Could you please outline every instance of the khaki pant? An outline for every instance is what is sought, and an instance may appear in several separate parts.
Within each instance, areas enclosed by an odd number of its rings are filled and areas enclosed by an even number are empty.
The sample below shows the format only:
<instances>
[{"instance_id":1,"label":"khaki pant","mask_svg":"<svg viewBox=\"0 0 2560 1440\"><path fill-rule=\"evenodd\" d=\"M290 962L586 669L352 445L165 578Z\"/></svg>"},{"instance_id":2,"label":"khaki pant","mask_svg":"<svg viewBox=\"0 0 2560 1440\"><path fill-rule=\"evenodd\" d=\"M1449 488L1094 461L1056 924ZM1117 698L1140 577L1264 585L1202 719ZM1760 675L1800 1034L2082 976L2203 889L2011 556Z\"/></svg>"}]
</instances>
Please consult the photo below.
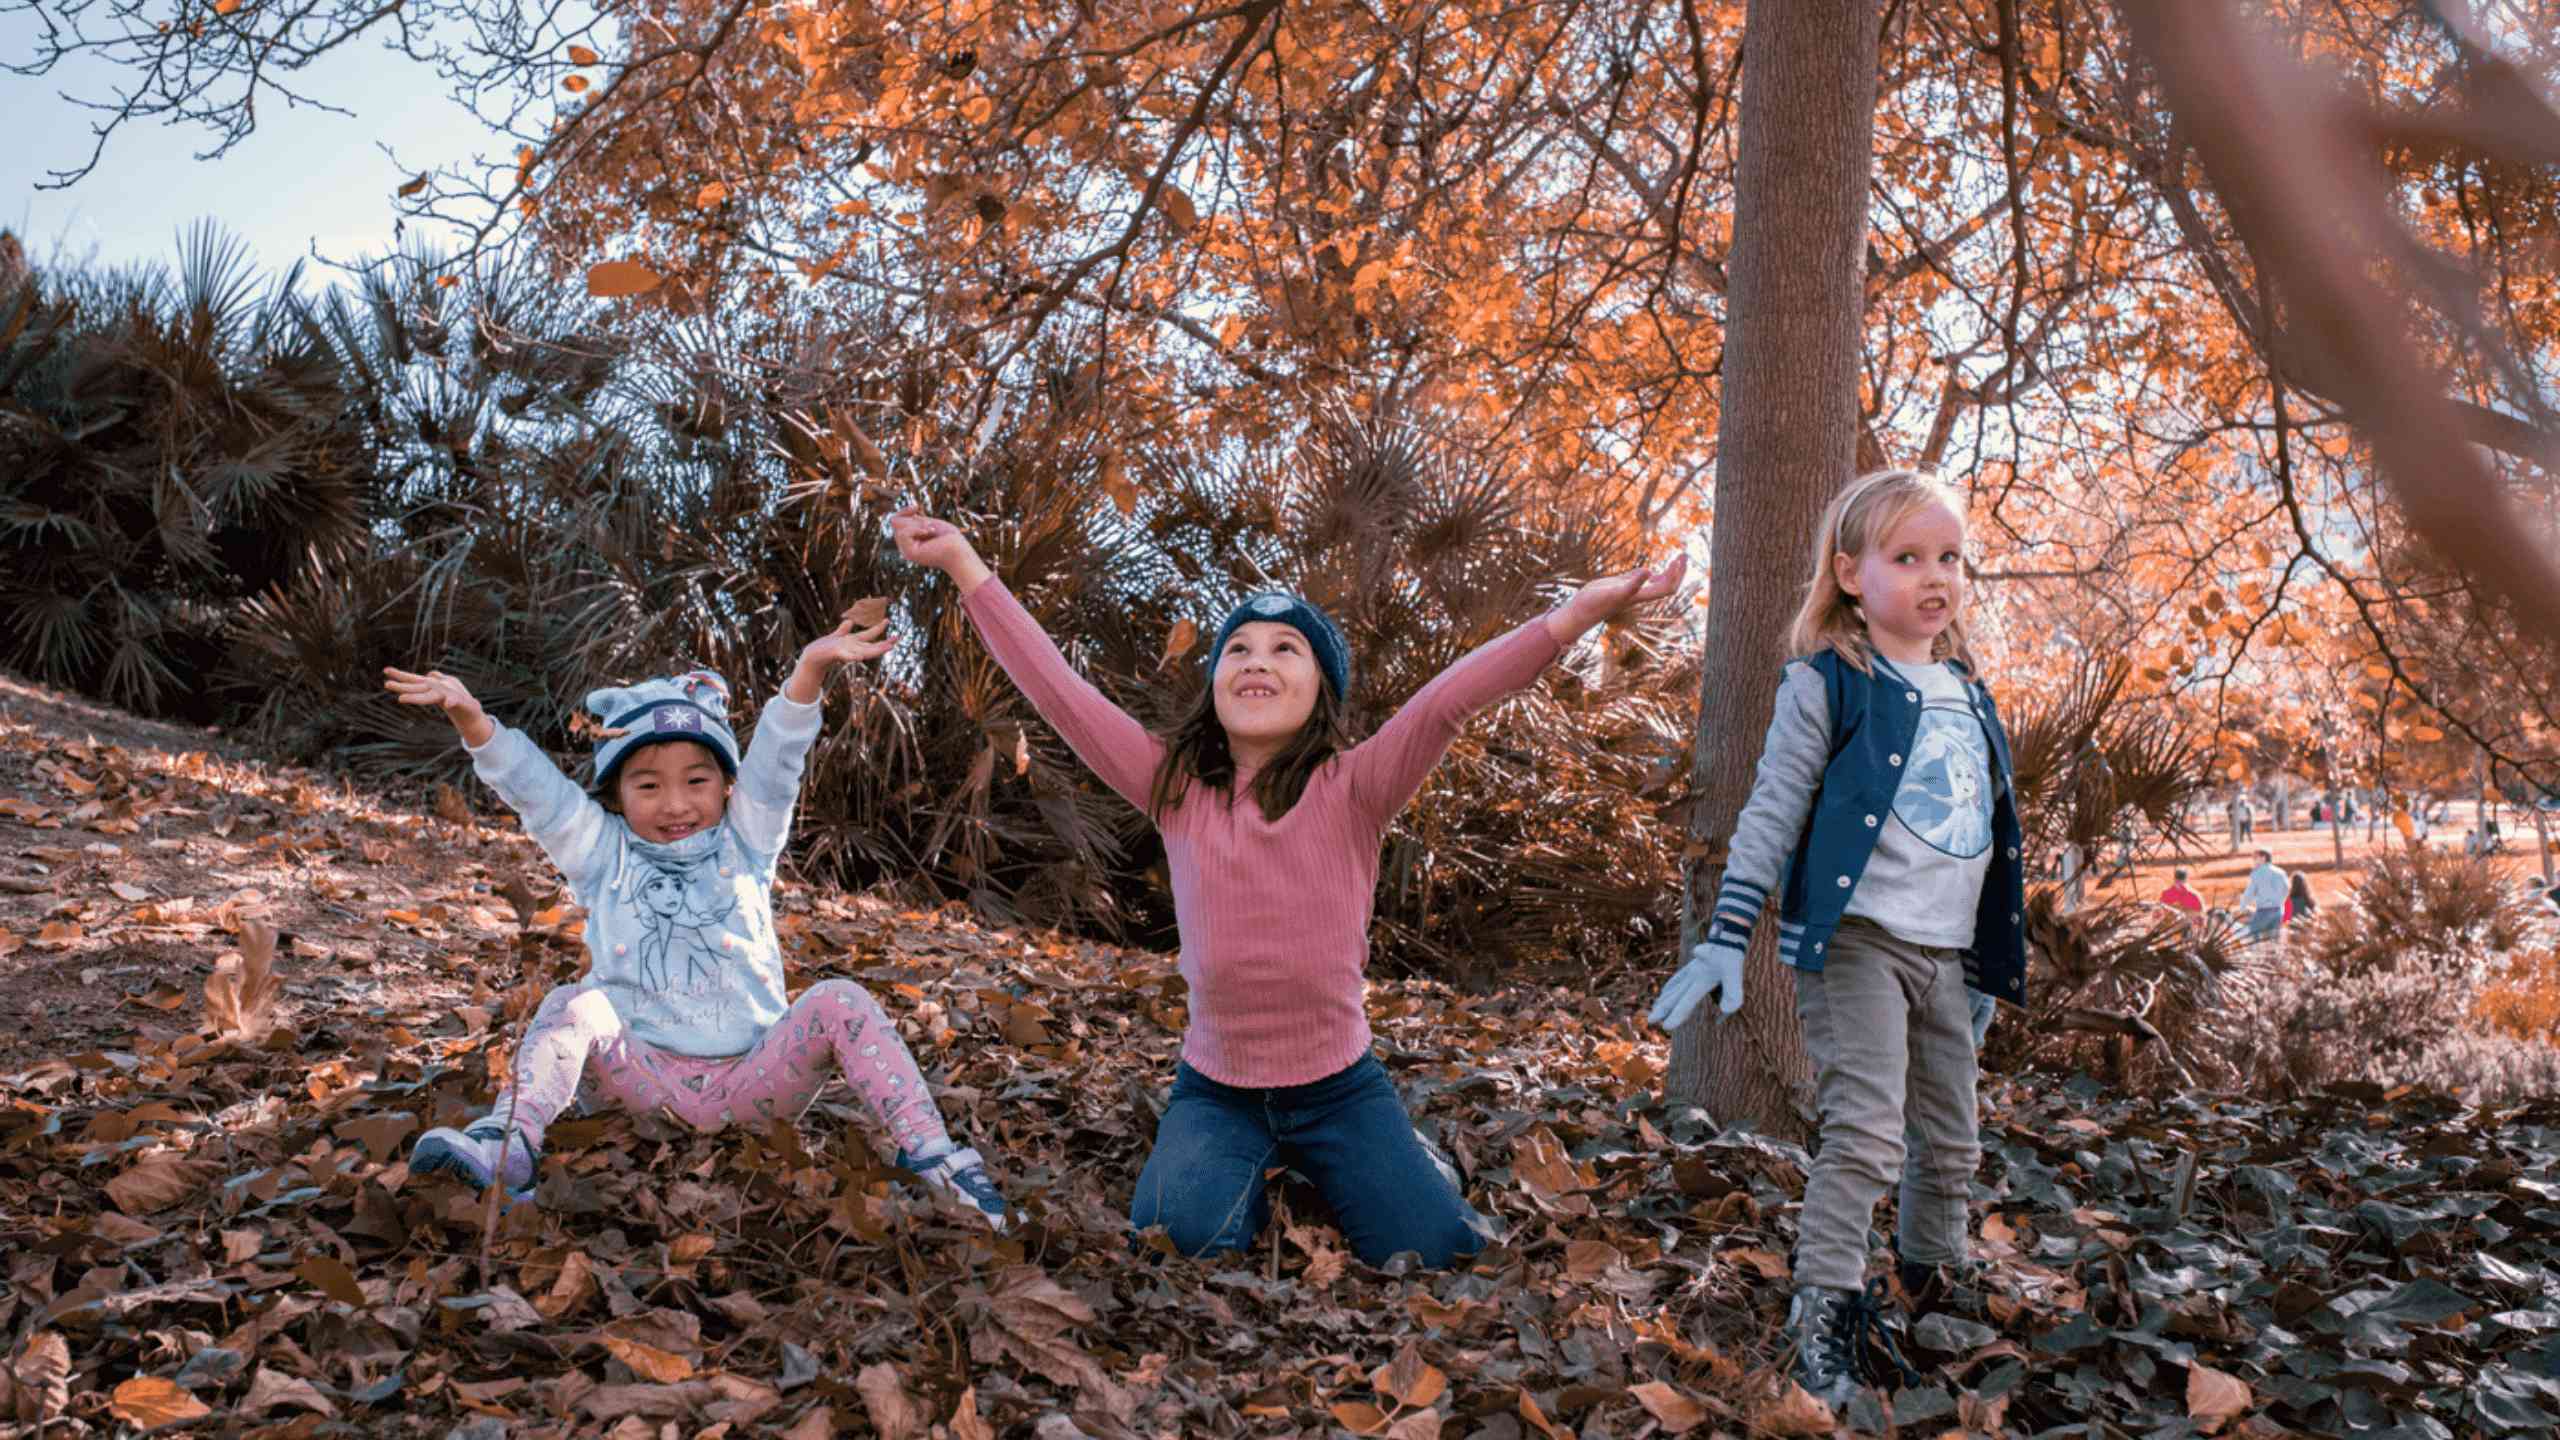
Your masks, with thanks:
<instances>
[{"instance_id":1,"label":"khaki pant","mask_svg":"<svg viewBox=\"0 0 2560 1440\"><path fill-rule=\"evenodd\" d=\"M1980 1157L1972 1019L1960 951L1905 943L1871 922L1851 917L1834 934L1822 972L1796 971L1797 1011L1815 1073L1822 1142L1806 1187L1795 1267L1797 1283L1856 1290L1864 1284L1873 1209L1899 1177L1905 1181L1899 1240L1904 1260L1934 1266L1967 1255L1968 1197Z\"/></svg>"}]
</instances>

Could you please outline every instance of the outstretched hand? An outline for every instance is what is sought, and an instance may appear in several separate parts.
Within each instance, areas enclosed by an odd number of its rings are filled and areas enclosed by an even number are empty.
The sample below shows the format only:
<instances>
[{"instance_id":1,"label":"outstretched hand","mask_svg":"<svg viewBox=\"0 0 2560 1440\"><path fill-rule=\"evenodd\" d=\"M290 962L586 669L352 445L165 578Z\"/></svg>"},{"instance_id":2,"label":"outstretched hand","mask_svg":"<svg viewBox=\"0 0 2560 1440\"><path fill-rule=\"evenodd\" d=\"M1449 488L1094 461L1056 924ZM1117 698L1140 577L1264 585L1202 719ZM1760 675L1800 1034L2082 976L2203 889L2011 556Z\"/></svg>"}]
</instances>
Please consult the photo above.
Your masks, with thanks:
<instances>
[{"instance_id":1,"label":"outstretched hand","mask_svg":"<svg viewBox=\"0 0 2560 1440\"><path fill-rule=\"evenodd\" d=\"M890 516L889 525L901 555L906 561L949 574L965 588L972 588L970 570L982 576L986 569L966 535L955 525L909 506Z\"/></svg>"},{"instance_id":2,"label":"outstretched hand","mask_svg":"<svg viewBox=\"0 0 2560 1440\"><path fill-rule=\"evenodd\" d=\"M438 670L418 674L385 666L385 688L403 704L440 706L466 742L475 747L486 743L495 730L481 706L461 681Z\"/></svg>"},{"instance_id":3,"label":"outstretched hand","mask_svg":"<svg viewBox=\"0 0 2560 1440\"><path fill-rule=\"evenodd\" d=\"M889 634L886 620L856 632L852 612L848 612L837 628L804 647L792 674L786 681L785 694L796 703L816 703L828 674L843 664L875 661L895 647L896 641Z\"/></svg>"},{"instance_id":4,"label":"outstretched hand","mask_svg":"<svg viewBox=\"0 0 2560 1440\"><path fill-rule=\"evenodd\" d=\"M1553 616L1560 639L1568 643L1592 627L1612 619L1633 606L1674 594L1685 576L1688 560L1684 553L1662 566L1632 570L1623 574L1596 579L1582 586Z\"/></svg>"}]
</instances>

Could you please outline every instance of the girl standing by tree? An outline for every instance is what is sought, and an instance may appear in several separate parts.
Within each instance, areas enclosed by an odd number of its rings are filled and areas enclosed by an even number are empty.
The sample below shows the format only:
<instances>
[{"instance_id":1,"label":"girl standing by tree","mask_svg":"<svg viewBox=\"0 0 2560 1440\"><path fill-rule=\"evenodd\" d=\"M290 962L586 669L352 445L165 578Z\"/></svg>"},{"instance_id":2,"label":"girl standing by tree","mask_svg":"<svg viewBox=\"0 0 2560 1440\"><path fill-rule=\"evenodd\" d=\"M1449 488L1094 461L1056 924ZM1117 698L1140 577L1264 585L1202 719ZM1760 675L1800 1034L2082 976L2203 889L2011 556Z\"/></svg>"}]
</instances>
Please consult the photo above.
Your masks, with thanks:
<instances>
[{"instance_id":1,"label":"girl standing by tree","mask_svg":"<svg viewBox=\"0 0 2560 1440\"><path fill-rule=\"evenodd\" d=\"M856 635L848 622L806 647L781 692L765 709L742 760L728 720L728 686L705 670L592 692L585 703L600 724L593 794L579 789L524 734L495 724L457 678L386 669L386 687L405 704L441 706L472 756L475 769L520 816L587 910L588 975L545 996L513 1057L512 1087L489 1116L460 1131L439 1127L420 1138L410 1162L414 1173L446 1172L519 1194L531 1188L546 1129L584 1086L592 1098L636 1111L662 1109L701 1129L795 1119L835 1069L864 1097L899 1147L898 1164L1002 1229L1006 1209L976 1150L954 1145L912 1056L875 1000L854 981L823 980L788 1002L769 898L808 751L818 732L822 684L839 664L876 659L891 647L880 626Z\"/></svg>"},{"instance_id":2,"label":"girl standing by tree","mask_svg":"<svg viewBox=\"0 0 2560 1440\"><path fill-rule=\"evenodd\" d=\"M1861 476L1832 501L1821 522L1807 595L1789 634L1790 661L1705 938L1652 1007L1653 1022L1674 1029L1710 994L1728 1015L1741 1007L1743 959L1766 901L1781 897L1779 958L1795 970L1796 1008L1815 1070L1822 1142L1804 1193L1789 1323L1797 1382L1836 1410L1857 1390L1856 1340L1882 1303L1866 1279L1872 1209L1907 1166L1897 1245L1906 1289L1928 1304L1970 1293L1982 1277L1968 1257L1968 1196L1978 1162L1976 1024L1992 997L2021 1002L2024 963L2021 846L2006 736L1966 651L1962 499L1937 476L1902 468Z\"/></svg>"},{"instance_id":3,"label":"girl standing by tree","mask_svg":"<svg viewBox=\"0 0 2560 1440\"><path fill-rule=\"evenodd\" d=\"M1627 605L1672 593L1686 562L1589 583L1561 607L1476 650L1426 685L1371 738L1356 744L1346 727L1350 656L1340 632L1313 602L1281 591L1252 596L1215 632L1207 688L1169 735L1152 734L1077 673L957 528L909 510L891 522L902 555L951 577L984 643L1042 716L1109 787L1145 813L1163 836L1191 1011L1169 1105L1131 1201L1133 1226L1163 1226L1180 1252L1195 1256L1248 1247L1267 1219L1266 1170L1289 1165L1311 1178L1358 1256L1375 1265L1407 1250L1440 1267L1483 1247L1483 1223L1460 1196L1455 1174L1424 1147L1371 1048L1363 975L1382 835L1472 713L1525 686L1584 632Z\"/></svg>"}]
</instances>

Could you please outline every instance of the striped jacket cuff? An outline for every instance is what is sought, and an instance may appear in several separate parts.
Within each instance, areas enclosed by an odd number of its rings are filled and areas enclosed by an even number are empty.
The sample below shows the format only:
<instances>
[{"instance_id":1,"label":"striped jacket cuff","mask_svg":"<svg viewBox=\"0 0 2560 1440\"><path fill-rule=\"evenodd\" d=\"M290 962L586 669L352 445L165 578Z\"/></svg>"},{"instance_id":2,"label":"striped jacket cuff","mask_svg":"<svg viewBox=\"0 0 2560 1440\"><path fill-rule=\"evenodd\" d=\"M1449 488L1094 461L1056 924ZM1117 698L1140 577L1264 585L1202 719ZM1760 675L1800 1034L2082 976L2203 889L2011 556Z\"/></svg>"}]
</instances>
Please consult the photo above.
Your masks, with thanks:
<instances>
[{"instance_id":1,"label":"striped jacket cuff","mask_svg":"<svg viewBox=\"0 0 2560 1440\"><path fill-rule=\"evenodd\" d=\"M1747 881L1728 875L1719 890L1709 922L1707 937L1711 943L1727 943L1747 949L1761 912L1767 902L1767 892L1764 888Z\"/></svg>"}]
</instances>

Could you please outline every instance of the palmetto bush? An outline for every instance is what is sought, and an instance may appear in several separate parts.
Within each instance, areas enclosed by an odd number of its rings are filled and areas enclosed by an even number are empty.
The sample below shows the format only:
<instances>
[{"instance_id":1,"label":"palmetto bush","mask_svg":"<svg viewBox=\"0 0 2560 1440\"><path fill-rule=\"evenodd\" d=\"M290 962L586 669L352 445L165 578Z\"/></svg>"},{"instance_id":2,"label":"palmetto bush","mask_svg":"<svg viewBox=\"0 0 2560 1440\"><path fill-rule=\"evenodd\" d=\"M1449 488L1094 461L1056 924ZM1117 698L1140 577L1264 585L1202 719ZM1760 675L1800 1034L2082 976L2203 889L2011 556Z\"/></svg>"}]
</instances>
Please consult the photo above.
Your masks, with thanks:
<instances>
[{"instance_id":1,"label":"palmetto bush","mask_svg":"<svg viewBox=\"0 0 2560 1440\"><path fill-rule=\"evenodd\" d=\"M226 625L240 600L318 566L341 566L359 550L376 495L375 455L357 413L364 399L294 293L293 277L264 285L237 243L205 225L185 238L177 267L55 274L0 264L0 648L0 663L146 711L211 719L221 703L200 683L221 652Z\"/></svg>"},{"instance_id":2,"label":"palmetto bush","mask_svg":"<svg viewBox=\"0 0 2560 1440\"><path fill-rule=\"evenodd\" d=\"M946 582L898 561L883 522L901 502L920 502L969 527L986 557L1089 676L1145 722L1168 722L1203 680L1204 638L1236 598L1272 582L1302 588L1340 618L1355 653L1354 715L1366 730L1467 649L1537 615L1573 582L1635 561L1605 516L1519 499L1520 487L1427 415L1342 412L1270 448L1105 455L1089 441L1102 397L1062 360L983 407L935 374L881 359L906 352L842 311L628 333L532 279L498 272L439 287L425 263L395 267L311 312L342 372L360 377L383 503L354 562L312 566L239 608L223 680L270 735L368 772L476 787L441 717L391 704L378 691L382 665L446 668L575 771L587 747L572 724L587 689L694 663L720 670L750 713L775 691L799 648L863 597L885 597L900 650L836 689L804 783L795 859L806 876L845 885L894 884L919 900L964 896L985 912L1168 945L1173 912L1150 827L1074 760L987 657ZM1652 949L1672 911L1670 840L1645 795L1687 733L1697 674L1674 622L1654 615L1569 658L1537 689L1478 718L1386 842L1377 917L1382 962L1462 978L1520 966L1584 968Z\"/></svg>"}]
</instances>

